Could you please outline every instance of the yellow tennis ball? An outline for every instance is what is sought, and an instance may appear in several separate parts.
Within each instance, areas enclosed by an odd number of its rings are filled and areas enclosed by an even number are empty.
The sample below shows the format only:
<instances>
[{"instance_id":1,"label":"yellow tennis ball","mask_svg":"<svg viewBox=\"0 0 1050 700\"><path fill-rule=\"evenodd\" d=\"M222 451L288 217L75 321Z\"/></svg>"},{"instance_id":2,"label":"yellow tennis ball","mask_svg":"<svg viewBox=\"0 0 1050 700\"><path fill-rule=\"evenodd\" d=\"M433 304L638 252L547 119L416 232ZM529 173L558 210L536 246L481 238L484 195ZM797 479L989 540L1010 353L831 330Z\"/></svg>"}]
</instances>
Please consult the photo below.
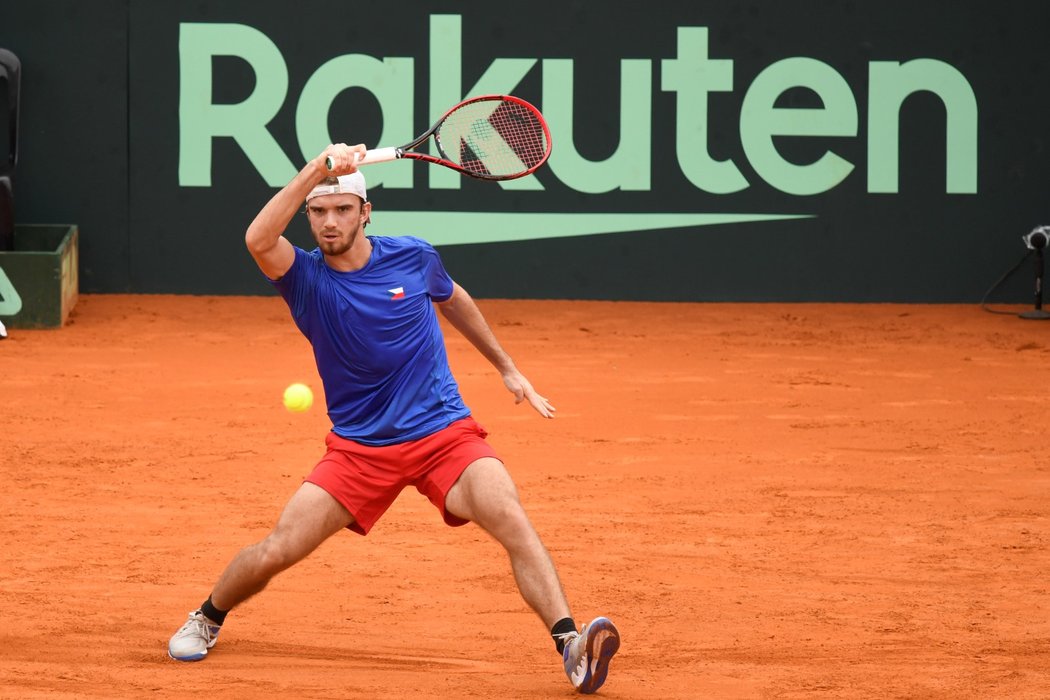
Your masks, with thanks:
<instances>
[{"instance_id":1,"label":"yellow tennis ball","mask_svg":"<svg viewBox=\"0 0 1050 700\"><path fill-rule=\"evenodd\" d=\"M313 394L311 390L307 385L300 383L293 383L285 389L283 396L283 402L286 409L292 412L302 412L307 410L312 406L313 400Z\"/></svg>"}]
</instances>

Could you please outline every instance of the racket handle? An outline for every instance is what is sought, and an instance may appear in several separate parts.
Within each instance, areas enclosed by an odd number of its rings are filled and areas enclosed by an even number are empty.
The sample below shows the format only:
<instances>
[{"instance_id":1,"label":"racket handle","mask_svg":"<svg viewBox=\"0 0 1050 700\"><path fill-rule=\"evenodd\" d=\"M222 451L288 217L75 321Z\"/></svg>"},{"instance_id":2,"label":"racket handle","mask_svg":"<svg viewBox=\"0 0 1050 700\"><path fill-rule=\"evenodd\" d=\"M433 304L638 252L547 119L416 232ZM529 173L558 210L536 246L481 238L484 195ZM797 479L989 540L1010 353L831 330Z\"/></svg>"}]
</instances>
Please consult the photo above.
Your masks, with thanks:
<instances>
[{"instance_id":1,"label":"racket handle","mask_svg":"<svg viewBox=\"0 0 1050 700\"><path fill-rule=\"evenodd\" d=\"M365 156L357 161L357 166L391 161L403 157L403 152L400 148L394 147L387 147L368 150ZM330 157L326 157L326 166L328 170L332 170L334 166L334 160Z\"/></svg>"}]
</instances>

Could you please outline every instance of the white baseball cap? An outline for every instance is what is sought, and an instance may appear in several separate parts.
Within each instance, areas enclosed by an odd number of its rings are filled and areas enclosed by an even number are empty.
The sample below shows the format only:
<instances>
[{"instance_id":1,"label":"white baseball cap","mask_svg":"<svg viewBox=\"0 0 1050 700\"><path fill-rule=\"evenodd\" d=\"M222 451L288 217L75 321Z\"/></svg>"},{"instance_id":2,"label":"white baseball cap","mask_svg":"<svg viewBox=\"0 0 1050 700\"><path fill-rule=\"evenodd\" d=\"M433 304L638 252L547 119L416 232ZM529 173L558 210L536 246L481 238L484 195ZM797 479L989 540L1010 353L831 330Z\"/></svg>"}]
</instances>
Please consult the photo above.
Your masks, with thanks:
<instances>
[{"instance_id":1,"label":"white baseball cap","mask_svg":"<svg viewBox=\"0 0 1050 700\"><path fill-rule=\"evenodd\" d=\"M354 194L360 197L363 201L367 202L366 182L364 177L359 170L355 172L347 175L338 176L336 184L327 184L323 183L315 187L306 197L307 202L316 197L327 195L347 193ZM331 178L326 181L330 182Z\"/></svg>"}]
</instances>

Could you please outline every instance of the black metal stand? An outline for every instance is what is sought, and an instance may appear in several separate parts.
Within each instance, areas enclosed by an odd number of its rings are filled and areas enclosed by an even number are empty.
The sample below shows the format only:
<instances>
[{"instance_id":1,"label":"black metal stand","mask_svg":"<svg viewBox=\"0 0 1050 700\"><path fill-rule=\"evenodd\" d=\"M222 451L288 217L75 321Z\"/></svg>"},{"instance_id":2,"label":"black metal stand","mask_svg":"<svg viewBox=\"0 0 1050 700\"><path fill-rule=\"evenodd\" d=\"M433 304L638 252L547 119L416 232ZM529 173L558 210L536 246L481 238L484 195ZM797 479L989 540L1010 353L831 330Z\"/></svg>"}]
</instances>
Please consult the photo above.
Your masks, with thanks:
<instances>
[{"instance_id":1,"label":"black metal stand","mask_svg":"<svg viewBox=\"0 0 1050 700\"><path fill-rule=\"evenodd\" d=\"M1040 239L1036 238L1033 242L1035 251L1036 278L1035 291L1035 306L1034 310L1020 313L1019 317L1023 319L1034 320L1046 320L1050 319L1050 313L1042 309L1042 286L1044 266L1044 255L1043 250L1046 244L1046 238Z\"/></svg>"},{"instance_id":2,"label":"black metal stand","mask_svg":"<svg viewBox=\"0 0 1050 700\"><path fill-rule=\"evenodd\" d=\"M0 150L0 251L9 251L14 249L14 208L12 183L18 154L18 125L21 65L19 59L10 51L0 48L0 85L6 84L6 94L0 93L0 107L6 104L7 114L8 133L0 136L3 150Z\"/></svg>"}]
</instances>

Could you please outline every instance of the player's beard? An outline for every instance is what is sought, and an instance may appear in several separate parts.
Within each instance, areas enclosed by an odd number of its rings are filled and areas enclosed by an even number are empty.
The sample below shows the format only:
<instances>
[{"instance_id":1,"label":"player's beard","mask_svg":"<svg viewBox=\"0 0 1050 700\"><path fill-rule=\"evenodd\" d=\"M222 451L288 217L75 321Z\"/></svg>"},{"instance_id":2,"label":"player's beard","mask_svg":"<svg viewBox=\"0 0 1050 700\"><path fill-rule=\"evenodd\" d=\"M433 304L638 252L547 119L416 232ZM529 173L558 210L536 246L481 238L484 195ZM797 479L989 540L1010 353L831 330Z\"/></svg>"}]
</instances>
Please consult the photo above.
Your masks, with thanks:
<instances>
[{"instance_id":1,"label":"player's beard","mask_svg":"<svg viewBox=\"0 0 1050 700\"><path fill-rule=\"evenodd\" d=\"M338 237L333 240L326 240L322 232L315 234L315 238L320 249L326 256L338 257L351 249L360 233L363 225L359 222L347 235Z\"/></svg>"}]
</instances>

